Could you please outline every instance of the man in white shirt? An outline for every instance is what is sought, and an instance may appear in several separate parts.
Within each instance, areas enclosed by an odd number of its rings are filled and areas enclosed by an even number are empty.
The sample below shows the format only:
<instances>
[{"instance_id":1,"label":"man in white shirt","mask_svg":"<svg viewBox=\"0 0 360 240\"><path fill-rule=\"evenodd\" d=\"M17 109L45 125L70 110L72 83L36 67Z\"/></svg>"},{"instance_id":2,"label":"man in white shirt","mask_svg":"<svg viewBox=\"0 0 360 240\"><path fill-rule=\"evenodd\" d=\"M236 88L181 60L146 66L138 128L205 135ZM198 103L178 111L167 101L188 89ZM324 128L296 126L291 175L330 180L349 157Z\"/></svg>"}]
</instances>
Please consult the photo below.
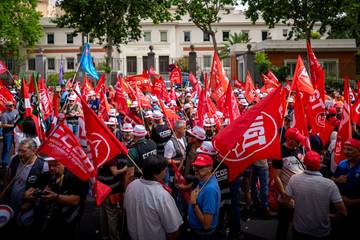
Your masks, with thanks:
<instances>
[{"instance_id":1,"label":"man in white shirt","mask_svg":"<svg viewBox=\"0 0 360 240\"><path fill-rule=\"evenodd\" d=\"M167 164L165 160L156 156L150 156L144 164L142 169L143 175L143 179L137 179L130 183L127 188L125 194L124 205L127 215L127 224L129 233L132 240L149 240L158 239L156 240L176 239L179 227L182 225L183 221L175 202L170 193L166 191L160 183L163 179L165 175L165 170Z\"/></svg>"}]
</instances>

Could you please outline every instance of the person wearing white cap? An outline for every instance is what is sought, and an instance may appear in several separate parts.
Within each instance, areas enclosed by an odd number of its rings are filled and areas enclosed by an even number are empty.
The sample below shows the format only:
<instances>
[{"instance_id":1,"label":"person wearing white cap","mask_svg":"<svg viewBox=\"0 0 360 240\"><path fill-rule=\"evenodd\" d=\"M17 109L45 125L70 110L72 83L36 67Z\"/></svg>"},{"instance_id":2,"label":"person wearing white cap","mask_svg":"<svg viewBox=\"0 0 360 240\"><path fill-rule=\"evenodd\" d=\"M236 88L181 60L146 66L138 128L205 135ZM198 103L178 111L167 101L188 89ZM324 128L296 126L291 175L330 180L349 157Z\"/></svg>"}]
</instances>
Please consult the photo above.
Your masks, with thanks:
<instances>
[{"instance_id":1,"label":"person wearing white cap","mask_svg":"<svg viewBox=\"0 0 360 240\"><path fill-rule=\"evenodd\" d=\"M192 129L188 130L187 129L188 143L187 152L185 162L185 166L184 175L185 177L189 174L191 169L192 163L196 158L196 150L201 146L202 142L206 139L206 135L205 131L202 127L196 126L195 125Z\"/></svg>"},{"instance_id":2,"label":"person wearing white cap","mask_svg":"<svg viewBox=\"0 0 360 240\"><path fill-rule=\"evenodd\" d=\"M121 136L120 129L119 131L118 125L118 121L116 117L109 117L108 121L105 122L105 123L114 135L120 140Z\"/></svg>"},{"instance_id":3,"label":"person wearing white cap","mask_svg":"<svg viewBox=\"0 0 360 240\"><path fill-rule=\"evenodd\" d=\"M187 127L192 126L192 115L194 111L193 105L194 106L192 102L187 102L189 103L185 103L183 108L185 113L185 116L187 120Z\"/></svg>"},{"instance_id":4,"label":"person wearing white cap","mask_svg":"<svg viewBox=\"0 0 360 240\"><path fill-rule=\"evenodd\" d=\"M204 128L206 132L206 139L207 141L211 141L212 137L217 134L216 124L214 118L205 117L204 122Z\"/></svg>"},{"instance_id":5,"label":"person wearing white cap","mask_svg":"<svg viewBox=\"0 0 360 240\"><path fill-rule=\"evenodd\" d=\"M145 138L148 134L144 125L135 125L134 129L133 130L133 142L134 144L129 148L128 155L132 158L130 159L134 160L138 167L141 169L143 164L149 156L153 155L157 155L156 145L154 141L150 139ZM139 169L135 169L135 166L131 166L127 175L129 177L135 176L135 178L139 178L142 174L137 170ZM130 180L132 179L127 179Z\"/></svg>"},{"instance_id":6,"label":"person wearing white cap","mask_svg":"<svg viewBox=\"0 0 360 240\"><path fill-rule=\"evenodd\" d=\"M134 124L141 124L143 125L144 123L142 118L141 113L139 110L139 106L137 101L133 101L130 106L130 110L127 115L126 117L130 118L131 120L132 121L136 123Z\"/></svg>"},{"instance_id":7,"label":"person wearing white cap","mask_svg":"<svg viewBox=\"0 0 360 240\"><path fill-rule=\"evenodd\" d=\"M77 94L73 93L68 97L68 103L66 106L64 113L66 117L66 122L69 128L73 131L74 135L78 137L78 133L79 125L78 118L83 114L80 106L79 103L76 102L76 95Z\"/></svg>"},{"instance_id":8,"label":"person wearing white cap","mask_svg":"<svg viewBox=\"0 0 360 240\"><path fill-rule=\"evenodd\" d=\"M97 114L98 114L99 106L100 102L98 98L97 99L96 94L94 90L90 90L87 96L88 98L87 102L89 107Z\"/></svg>"},{"instance_id":9,"label":"person wearing white cap","mask_svg":"<svg viewBox=\"0 0 360 240\"><path fill-rule=\"evenodd\" d=\"M145 126L147 130L149 133L150 134L152 130L153 126L153 112L150 110L146 110L144 114L144 116Z\"/></svg>"},{"instance_id":10,"label":"person wearing white cap","mask_svg":"<svg viewBox=\"0 0 360 240\"><path fill-rule=\"evenodd\" d=\"M24 197L27 201L23 208L23 209L32 202L34 209L34 223L31 227L40 239L70 239L74 236L76 227L78 224L84 209L88 190L88 181L83 181L71 172L57 159L50 157L43 159L47 162L49 171L41 174L40 181L35 188L30 188L24 193ZM49 222L49 216L51 216L51 220Z\"/></svg>"},{"instance_id":11,"label":"person wearing white cap","mask_svg":"<svg viewBox=\"0 0 360 240\"><path fill-rule=\"evenodd\" d=\"M122 132L121 140L125 145L126 147L130 147L132 145L133 137L133 125L132 127L131 123L124 123L121 128L121 134Z\"/></svg>"},{"instance_id":12,"label":"person wearing white cap","mask_svg":"<svg viewBox=\"0 0 360 240\"><path fill-rule=\"evenodd\" d=\"M154 110L153 114L154 118L154 125L151 132L150 138L156 143L157 147L157 154L162 156L163 158L164 152L164 147L165 145L171 137L172 133L170 129L163 119L163 114L158 110Z\"/></svg>"},{"instance_id":13,"label":"person wearing white cap","mask_svg":"<svg viewBox=\"0 0 360 240\"><path fill-rule=\"evenodd\" d=\"M294 99L291 95L287 100L287 109L288 111L286 115L289 115L293 113L294 107Z\"/></svg>"}]
</instances>

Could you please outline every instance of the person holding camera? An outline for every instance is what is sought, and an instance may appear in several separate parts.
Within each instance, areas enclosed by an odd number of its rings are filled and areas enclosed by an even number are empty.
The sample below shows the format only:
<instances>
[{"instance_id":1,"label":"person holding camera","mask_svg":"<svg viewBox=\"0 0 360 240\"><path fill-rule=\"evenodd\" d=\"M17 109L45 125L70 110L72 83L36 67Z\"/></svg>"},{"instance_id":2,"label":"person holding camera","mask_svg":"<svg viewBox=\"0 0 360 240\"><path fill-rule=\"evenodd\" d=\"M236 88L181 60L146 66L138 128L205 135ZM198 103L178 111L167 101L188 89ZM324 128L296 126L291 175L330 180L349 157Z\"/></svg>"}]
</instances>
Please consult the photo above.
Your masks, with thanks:
<instances>
[{"instance_id":1,"label":"person holding camera","mask_svg":"<svg viewBox=\"0 0 360 240\"><path fill-rule=\"evenodd\" d=\"M33 230L35 233L37 238L44 239L65 239L67 240L76 238L74 235L76 227L79 221L84 209L86 197L88 190L88 182L81 180L69 171L56 159L48 157L44 159L48 163L49 171L44 173L40 176L39 183L37 188L29 188L24 195L24 202L22 208L25 209L31 206L34 208L34 221Z\"/></svg>"}]
</instances>

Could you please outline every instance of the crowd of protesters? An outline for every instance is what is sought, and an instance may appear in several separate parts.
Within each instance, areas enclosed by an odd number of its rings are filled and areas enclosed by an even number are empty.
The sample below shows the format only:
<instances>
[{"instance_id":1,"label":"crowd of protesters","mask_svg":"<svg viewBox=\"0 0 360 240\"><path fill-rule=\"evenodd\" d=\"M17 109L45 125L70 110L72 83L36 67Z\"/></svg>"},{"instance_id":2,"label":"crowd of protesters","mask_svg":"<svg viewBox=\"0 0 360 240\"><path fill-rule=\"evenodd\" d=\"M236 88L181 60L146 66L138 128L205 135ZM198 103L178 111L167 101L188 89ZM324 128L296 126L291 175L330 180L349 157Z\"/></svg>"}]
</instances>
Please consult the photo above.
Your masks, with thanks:
<instances>
[{"instance_id":1,"label":"crowd of protesters","mask_svg":"<svg viewBox=\"0 0 360 240\"><path fill-rule=\"evenodd\" d=\"M177 100L168 102L167 107L180 117L171 124L165 117L158 98L149 92L142 92L152 107L144 108L139 101L127 98L128 112L119 111L115 98L116 90L112 87L106 88L106 97L110 107L107 111L107 118L104 122L114 135L129 149L128 156L120 153L100 167L97 173L99 181L111 187L111 192L100 205L100 227L101 239L117 240L122 239L144 240L149 239L244 239L244 233L240 223L241 217L256 214L266 217L278 219L276 239L288 239L290 225L294 239L337 239L356 236L356 225L360 220L360 150L359 125L352 125L354 135L343 144L345 158L337 165L333 160L337 131L340 124L343 100L339 91L329 91L326 100L326 119L333 124L333 131L325 143L317 134L310 134L311 151L305 151L306 137L293 127L293 114L294 96L287 97L287 110L281 130L281 159L261 159L249 166L233 181L229 181L228 170L212 145L212 138L230 123L220 110L213 116L204 116L204 122L200 126L195 123L198 96L194 95L191 87L177 86L175 90ZM7 171L6 182L10 184L3 197L3 202L12 208L13 218L0 229L0 234L10 234L14 236L34 236L41 239L72 239L83 212L89 191L89 183L82 181L70 171L57 159L37 155L36 150L41 144L33 119L26 119L18 127L19 113L13 102L7 102L5 111L1 115L1 123L3 142L1 165ZM60 91L53 91L60 97L60 117L80 140L83 111L71 85L64 85ZM244 89L233 87L241 115L257 102L247 102ZM85 97L89 107L100 116L100 97L91 89ZM268 94L255 89L260 101Z\"/></svg>"}]
</instances>

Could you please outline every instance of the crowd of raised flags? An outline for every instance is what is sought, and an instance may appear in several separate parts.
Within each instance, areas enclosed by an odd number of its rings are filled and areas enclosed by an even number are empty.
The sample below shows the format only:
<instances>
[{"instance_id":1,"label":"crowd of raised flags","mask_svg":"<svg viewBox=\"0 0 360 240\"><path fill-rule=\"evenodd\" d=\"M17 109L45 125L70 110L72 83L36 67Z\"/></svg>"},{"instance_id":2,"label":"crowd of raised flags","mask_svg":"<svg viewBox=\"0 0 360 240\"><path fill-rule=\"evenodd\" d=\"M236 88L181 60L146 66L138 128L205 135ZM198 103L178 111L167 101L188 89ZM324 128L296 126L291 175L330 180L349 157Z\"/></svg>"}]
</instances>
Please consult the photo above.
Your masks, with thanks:
<instances>
[{"instance_id":1,"label":"crowd of raised flags","mask_svg":"<svg viewBox=\"0 0 360 240\"><path fill-rule=\"evenodd\" d=\"M46 86L43 76L30 74L29 80L22 79L21 86L14 95L7 86L0 86L0 111L4 111L7 102L16 102L20 115L17 126L21 129L22 119L33 118L38 135L42 143L38 150L38 154L43 154L57 159L74 174L83 180L91 180L98 206L111 191L110 187L97 180L97 170L104 164L120 153L127 155L129 149L109 130L108 125L116 124L121 129L142 124L147 128L147 119L160 110L171 131L176 120L182 119L186 121L189 128L196 126L203 128L207 126L213 127L215 134L209 138L221 160L229 169L229 181L233 180L256 161L263 159L281 159L280 147L285 115L290 115L293 120L292 126L309 139L304 145L306 151L311 150L309 134L318 135L324 148L329 142L334 128L338 129L335 150L334 165L344 159L343 144L356 133L360 124L360 94L359 83L357 93L349 86L349 80L345 78L344 83L343 95L333 98L325 90L325 77L324 70L317 60L308 41L308 54L310 66L309 75L299 55L292 81L282 84L271 71L261 75L263 82L262 88L255 87L249 71L244 82L237 80L229 81L218 56L215 52L210 74L203 73L203 84L191 72L188 78L188 83L184 87L180 68L176 66L170 73L170 89L168 89L162 77L151 68L139 75L131 76L117 75L115 87L107 86L104 73L99 77L92 63L89 44L85 46L79 66L86 76L80 81L70 78L63 84L61 67L59 78L60 90L56 87ZM78 129L76 131L67 124L67 119L64 113L70 100L80 107L82 113L79 117ZM98 109L91 108L89 101L98 101ZM0 73L5 72L5 65L0 63ZM341 117L327 118L330 112ZM182 172L175 168L179 180ZM194 109L190 114L186 114L186 109ZM90 82L96 83L95 88ZM130 110L138 109L137 113Z\"/></svg>"}]
</instances>

